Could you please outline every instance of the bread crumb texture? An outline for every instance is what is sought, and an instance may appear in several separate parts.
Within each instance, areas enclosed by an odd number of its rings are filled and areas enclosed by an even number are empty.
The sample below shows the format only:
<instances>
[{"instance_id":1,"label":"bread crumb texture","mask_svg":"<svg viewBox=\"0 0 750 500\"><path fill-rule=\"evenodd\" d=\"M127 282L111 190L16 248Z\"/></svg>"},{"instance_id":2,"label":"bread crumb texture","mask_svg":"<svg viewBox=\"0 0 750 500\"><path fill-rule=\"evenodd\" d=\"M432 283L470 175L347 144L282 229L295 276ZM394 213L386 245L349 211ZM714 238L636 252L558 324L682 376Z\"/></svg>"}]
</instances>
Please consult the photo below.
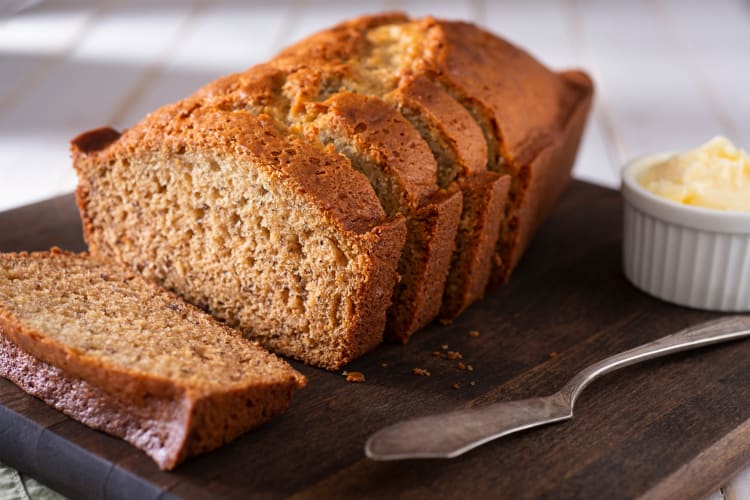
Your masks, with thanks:
<instances>
[{"instance_id":1,"label":"bread crumb texture","mask_svg":"<svg viewBox=\"0 0 750 500\"><path fill-rule=\"evenodd\" d=\"M162 468L171 468L188 456L214 449L286 408L293 390L304 385L307 380L289 365L192 306L127 269L97 261L85 255L53 252L28 254L0 254L0 333L5 346L0 361L0 372L23 389L82 422L128 440L151 455Z\"/></svg>"},{"instance_id":2,"label":"bread crumb texture","mask_svg":"<svg viewBox=\"0 0 750 500\"><path fill-rule=\"evenodd\" d=\"M78 155L76 163L81 179L78 193L90 250L94 255L122 262L228 323L272 350L333 370L380 343L396 267L405 236L403 219L387 219L370 185L341 158L282 133L271 120L243 111L227 112L184 102L158 111L105 151L104 156Z\"/></svg>"}]
</instances>

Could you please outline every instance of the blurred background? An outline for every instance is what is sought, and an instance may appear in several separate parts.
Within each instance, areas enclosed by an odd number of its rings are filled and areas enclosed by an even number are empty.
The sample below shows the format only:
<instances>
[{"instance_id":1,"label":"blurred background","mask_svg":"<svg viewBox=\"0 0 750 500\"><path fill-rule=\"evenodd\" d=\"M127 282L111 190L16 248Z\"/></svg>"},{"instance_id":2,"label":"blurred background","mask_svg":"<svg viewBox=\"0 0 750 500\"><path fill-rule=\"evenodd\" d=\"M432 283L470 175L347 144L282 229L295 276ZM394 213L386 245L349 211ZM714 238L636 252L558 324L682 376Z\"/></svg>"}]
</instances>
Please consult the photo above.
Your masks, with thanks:
<instances>
[{"instance_id":1,"label":"blurred background","mask_svg":"<svg viewBox=\"0 0 750 500\"><path fill-rule=\"evenodd\" d=\"M425 14L474 21L522 46L553 68L581 66L591 73L598 87L595 107L575 169L576 177L609 186L618 186L618 169L626 159L647 152L694 147L717 134L724 134L741 146L750 148L750 4L747 0L555 1L376 1L332 0L327 1L153 0L147 1L3 0L0 4L0 211L74 190L76 180L70 165L67 142L79 132L104 125L126 129L156 107L182 98L210 80L264 60L289 43L340 20L363 13L400 9L418 17Z\"/></svg>"},{"instance_id":2,"label":"blurred background","mask_svg":"<svg viewBox=\"0 0 750 500\"><path fill-rule=\"evenodd\" d=\"M616 187L619 167L629 157L647 152L695 146L716 134L724 134L746 148L750 142L750 3L741 0L705 1L656 0L652 1L427 1L256 1L162 0L144 1L5 1L0 10L0 210L71 191L75 184L66 143L79 132L103 125L126 128L160 105L180 99L208 81L266 59L288 43L349 16L397 8L416 16L428 14L474 21L524 47L552 67L580 66L591 72L598 87L595 108L576 167L576 177Z\"/></svg>"}]
</instances>

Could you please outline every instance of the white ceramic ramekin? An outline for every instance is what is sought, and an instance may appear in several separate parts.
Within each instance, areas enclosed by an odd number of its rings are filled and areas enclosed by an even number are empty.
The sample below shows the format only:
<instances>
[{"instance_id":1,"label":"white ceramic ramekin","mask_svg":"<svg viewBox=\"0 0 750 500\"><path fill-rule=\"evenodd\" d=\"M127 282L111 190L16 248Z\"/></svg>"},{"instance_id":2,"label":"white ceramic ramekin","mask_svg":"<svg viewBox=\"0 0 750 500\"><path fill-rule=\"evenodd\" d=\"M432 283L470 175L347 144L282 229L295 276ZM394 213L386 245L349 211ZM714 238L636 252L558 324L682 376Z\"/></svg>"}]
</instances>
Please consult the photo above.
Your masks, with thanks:
<instances>
[{"instance_id":1,"label":"white ceramic ramekin","mask_svg":"<svg viewBox=\"0 0 750 500\"><path fill-rule=\"evenodd\" d=\"M624 199L623 263L625 275L637 287L650 294L667 301L694 308L722 311L750 311L750 213L709 209L686 205L659 197L643 188L637 181L638 175L645 169L671 155L665 154L641 157L625 165L622 171L622 192Z\"/></svg>"}]
</instances>

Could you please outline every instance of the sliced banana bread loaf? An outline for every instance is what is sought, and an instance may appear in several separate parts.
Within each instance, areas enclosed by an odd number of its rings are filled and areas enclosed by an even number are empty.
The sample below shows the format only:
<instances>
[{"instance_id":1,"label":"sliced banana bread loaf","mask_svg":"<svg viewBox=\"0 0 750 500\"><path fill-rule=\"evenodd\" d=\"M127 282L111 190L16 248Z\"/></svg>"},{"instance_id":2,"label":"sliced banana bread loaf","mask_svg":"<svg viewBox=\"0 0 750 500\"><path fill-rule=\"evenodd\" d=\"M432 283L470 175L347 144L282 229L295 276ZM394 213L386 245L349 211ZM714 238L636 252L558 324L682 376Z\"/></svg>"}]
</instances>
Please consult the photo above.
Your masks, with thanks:
<instances>
[{"instance_id":1,"label":"sliced banana bread loaf","mask_svg":"<svg viewBox=\"0 0 750 500\"><path fill-rule=\"evenodd\" d=\"M387 217L366 177L352 169L346 158L306 142L280 129L273 118L242 109L222 110L191 99L158 110L121 136L110 130L87 133L73 141L74 162L79 178L77 197L91 254L122 262L237 328L273 351L333 370L380 343L406 231L403 216Z\"/></svg>"},{"instance_id":2,"label":"sliced banana bread loaf","mask_svg":"<svg viewBox=\"0 0 750 500\"><path fill-rule=\"evenodd\" d=\"M81 181L78 194L91 251L129 264L277 351L333 369L377 344L390 296L394 302L387 314L388 335L403 340L442 310L443 319L452 319L489 287L505 281L539 225L566 186L592 96L591 82L582 72L553 73L518 48L472 25L426 19L412 22L400 13L356 19L300 42L266 64L214 82L181 103L162 109L117 139L111 131L80 138L72 149ZM394 284L396 260L401 280ZM113 141L112 145L83 145ZM324 223L314 221L327 213Z\"/></svg>"},{"instance_id":3,"label":"sliced banana bread loaf","mask_svg":"<svg viewBox=\"0 0 750 500\"><path fill-rule=\"evenodd\" d=\"M217 448L286 409L294 390L305 385L305 378L285 363L206 314L123 267L98 262L87 256L53 251L48 253L22 254L0 254L0 374L34 396L84 424L122 438L146 452L162 469L171 469L184 459Z\"/></svg>"},{"instance_id":4,"label":"sliced banana bread loaf","mask_svg":"<svg viewBox=\"0 0 750 500\"><path fill-rule=\"evenodd\" d=\"M373 27L408 21L405 16L395 13L357 18L313 35L286 49L269 63L292 73L288 86L297 107L302 102L321 99L337 89L381 98L397 109L419 132L430 148L437 162L437 180L440 188L447 188L457 181L463 196L463 208L450 270L446 283L440 315L445 320L453 319L469 305L483 295L488 281L510 179L487 170L487 148L482 130L467 110L437 83L420 75L414 75L403 62L412 49Z\"/></svg>"},{"instance_id":5,"label":"sliced banana bread loaf","mask_svg":"<svg viewBox=\"0 0 750 500\"><path fill-rule=\"evenodd\" d=\"M259 65L244 72L224 78L201 89L194 97L229 110L243 109L258 113L267 113L288 126L290 131L312 142L329 145L349 159L354 167L368 177L386 212L391 215L403 214L407 221L407 238L398 268L400 279L394 290L393 303L388 312L386 336L405 342L412 333L431 321L439 312L444 285L450 265L461 208L462 195L454 186L442 191L437 184L437 165L428 146L409 122L391 106L379 98L337 90L340 86L332 74L310 70L305 67L278 67L274 65Z\"/></svg>"}]
</instances>

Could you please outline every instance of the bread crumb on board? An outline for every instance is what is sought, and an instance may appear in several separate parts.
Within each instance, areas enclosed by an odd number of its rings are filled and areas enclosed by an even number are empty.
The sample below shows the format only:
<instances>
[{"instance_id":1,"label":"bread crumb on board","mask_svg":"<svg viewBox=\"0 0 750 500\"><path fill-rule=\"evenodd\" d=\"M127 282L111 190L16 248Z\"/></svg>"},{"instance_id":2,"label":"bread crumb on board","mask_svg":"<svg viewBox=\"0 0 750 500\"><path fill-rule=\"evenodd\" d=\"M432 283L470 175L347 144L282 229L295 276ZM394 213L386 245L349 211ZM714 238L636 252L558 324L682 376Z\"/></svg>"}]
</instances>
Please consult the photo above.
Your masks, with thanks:
<instances>
[{"instance_id":1,"label":"bread crumb on board","mask_svg":"<svg viewBox=\"0 0 750 500\"><path fill-rule=\"evenodd\" d=\"M454 390L458 390L460 388L460 384L458 383L454 383L452 386L452 387Z\"/></svg>"},{"instance_id":2,"label":"bread crumb on board","mask_svg":"<svg viewBox=\"0 0 750 500\"><path fill-rule=\"evenodd\" d=\"M442 344L441 347L441 349L445 351L446 349L447 351L449 347L448 344Z\"/></svg>"},{"instance_id":3,"label":"bread crumb on board","mask_svg":"<svg viewBox=\"0 0 750 500\"><path fill-rule=\"evenodd\" d=\"M412 373L413 375L422 376L429 376L431 375L429 371L425 369L421 368L414 368L412 369Z\"/></svg>"},{"instance_id":4,"label":"bread crumb on board","mask_svg":"<svg viewBox=\"0 0 750 500\"><path fill-rule=\"evenodd\" d=\"M385 368L389 366L390 365L386 362L382 362L381 365L382 368Z\"/></svg>"},{"instance_id":5,"label":"bread crumb on board","mask_svg":"<svg viewBox=\"0 0 750 500\"><path fill-rule=\"evenodd\" d=\"M462 359L463 357L461 353L457 351L448 351L446 355L446 359L453 360Z\"/></svg>"},{"instance_id":6,"label":"bread crumb on board","mask_svg":"<svg viewBox=\"0 0 750 500\"><path fill-rule=\"evenodd\" d=\"M554 359L558 357L558 353L554 351L553 351L549 353L549 357L550 359Z\"/></svg>"},{"instance_id":7,"label":"bread crumb on board","mask_svg":"<svg viewBox=\"0 0 750 500\"><path fill-rule=\"evenodd\" d=\"M469 336L472 337L478 337L480 336L480 332L477 330L470 330L468 333Z\"/></svg>"},{"instance_id":8,"label":"bread crumb on board","mask_svg":"<svg viewBox=\"0 0 750 500\"><path fill-rule=\"evenodd\" d=\"M346 381L352 383L361 383L365 382L365 376L362 372L352 371L354 372L350 372L346 373Z\"/></svg>"}]
</instances>

